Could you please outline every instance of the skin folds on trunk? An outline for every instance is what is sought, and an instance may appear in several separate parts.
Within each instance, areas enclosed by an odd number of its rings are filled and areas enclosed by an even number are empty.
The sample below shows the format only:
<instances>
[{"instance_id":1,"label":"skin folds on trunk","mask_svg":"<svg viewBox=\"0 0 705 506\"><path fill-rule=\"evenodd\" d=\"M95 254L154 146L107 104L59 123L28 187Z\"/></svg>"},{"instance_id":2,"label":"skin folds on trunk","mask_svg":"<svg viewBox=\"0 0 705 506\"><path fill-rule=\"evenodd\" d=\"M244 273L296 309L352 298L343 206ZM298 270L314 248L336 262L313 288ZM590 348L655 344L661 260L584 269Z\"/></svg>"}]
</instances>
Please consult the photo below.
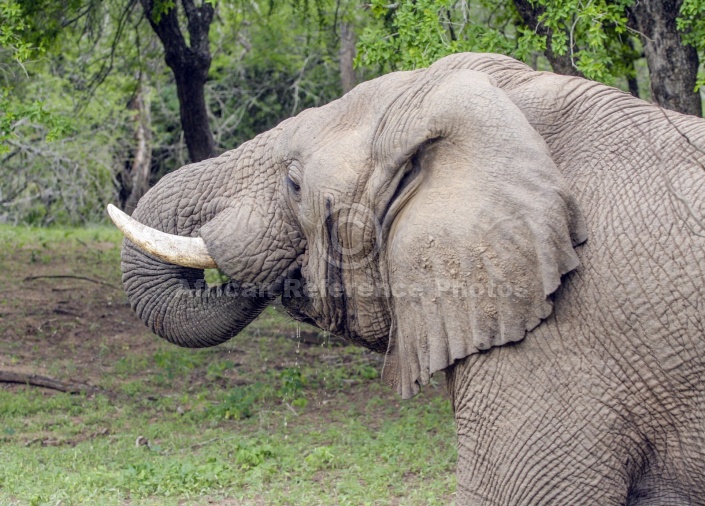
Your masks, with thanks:
<instances>
[{"instance_id":1,"label":"skin folds on trunk","mask_svg":"<svg viewBox=\"0 0 705 506\"><path fill-rule=\"evenodd\" d=\"M204 347L216 345L226 341L238 333L258 315L269 303L269 298L245 293L234 283L211 288L207 287L201 270L187 268L165 263L141 251L126 239L123 245L122 261L123 281L126 292L134 310L152 331L174 344L186 347Z\"/></svg>"},{"instance_id":2,"label":"skin folds on trunk","mask_svg":"<svg viewBox=\"0 0 705 506\"><path fill-rule=\"evenodd\" d=\"M243 291L234 280L217 288L209 288L204 279L203 271L167 263L141 251L127 239L123 243L122 260L123 284L133 309L152 331L176 345L188 347L203 347L217 345L231 338L254 319L269 303L271 296L254 290ZM186 237L202 236L209 248L224 249L237 237L211 236L203 230L203 226L228 209L229 205L250 186L253 171L251 160L245 165L250 150L255 150L260 138L235 151L200 163L185 167L166 176L141 199L132 217L142 224L166 233ZM241 280L247 278L247 273L226 272L231 276Z\"/></svg>"}]
</instances>

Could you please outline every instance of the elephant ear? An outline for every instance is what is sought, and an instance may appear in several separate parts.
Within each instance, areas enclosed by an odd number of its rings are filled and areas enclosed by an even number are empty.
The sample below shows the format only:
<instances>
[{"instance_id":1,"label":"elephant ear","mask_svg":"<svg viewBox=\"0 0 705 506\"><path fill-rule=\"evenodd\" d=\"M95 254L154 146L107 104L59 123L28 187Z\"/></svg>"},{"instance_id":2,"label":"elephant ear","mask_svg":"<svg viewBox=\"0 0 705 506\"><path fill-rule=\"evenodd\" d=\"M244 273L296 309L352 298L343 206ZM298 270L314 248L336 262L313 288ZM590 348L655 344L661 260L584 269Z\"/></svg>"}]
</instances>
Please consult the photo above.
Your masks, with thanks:
<instances>
[{"instance_id":1,"label":"elephant ear","mask_svg":"<svg viewBox=\"0 0 705 506\"><path fill-rule=\"evenodd\" d=\"M393 322L382 378L405 398L414 396L435 371L445 369L466 356L521 339L552 312L551 294L560 286L562 276L580 264L573 247L586 240L586 228L577 205L549 153L546 143L502 90L485 74L466 69L426 74L400 98L403 114L387 119L377 133L373 149L387 177L398 180L400 171L410 175L401 180L404 186L389 209L387 247L383 259L392 293ZM416 173L415 184L407 182Z\"/></svg>"}]
</instances>

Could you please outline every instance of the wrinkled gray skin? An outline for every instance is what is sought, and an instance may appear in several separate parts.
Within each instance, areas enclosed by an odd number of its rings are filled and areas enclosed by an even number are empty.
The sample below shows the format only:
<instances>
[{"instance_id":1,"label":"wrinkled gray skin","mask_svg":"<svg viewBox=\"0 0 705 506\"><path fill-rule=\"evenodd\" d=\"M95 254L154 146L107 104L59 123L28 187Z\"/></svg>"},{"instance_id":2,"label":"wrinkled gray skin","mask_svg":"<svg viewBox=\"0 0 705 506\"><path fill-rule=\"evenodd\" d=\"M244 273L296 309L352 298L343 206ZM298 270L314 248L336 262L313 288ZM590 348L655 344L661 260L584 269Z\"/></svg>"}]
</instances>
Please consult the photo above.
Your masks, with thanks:
<instances>
[{"instance_id":1,"label":"wrinkled gray skin","mask_svg":"<svg viewBox=\"0 0 705 506\"><path fill-rule=\"evenodd\" d=\"M221 157L189 166L166 177L142 199L133 217L168 233L202 237L220 268L233 278L228 295L202 289L201 272L160 263L126 243L123 252L124 284L134 308L155 332L183 346L207 346L227 340L254 318L279 293L293 315L386 355L383 379L405 397L413 396L435 370L446 370L456 417L459 442L458 504L615 505L705 504L705 343L703 316L705 303L705 121L665 111L612 88L582 79L537 72L509 58L481 53L447 57L426 70L392 74L361 85L335 103L303 113ZM288 288L306 284L305 297ZM327 289L335 284L347 293Z\"/></svg>"}]
</instances>

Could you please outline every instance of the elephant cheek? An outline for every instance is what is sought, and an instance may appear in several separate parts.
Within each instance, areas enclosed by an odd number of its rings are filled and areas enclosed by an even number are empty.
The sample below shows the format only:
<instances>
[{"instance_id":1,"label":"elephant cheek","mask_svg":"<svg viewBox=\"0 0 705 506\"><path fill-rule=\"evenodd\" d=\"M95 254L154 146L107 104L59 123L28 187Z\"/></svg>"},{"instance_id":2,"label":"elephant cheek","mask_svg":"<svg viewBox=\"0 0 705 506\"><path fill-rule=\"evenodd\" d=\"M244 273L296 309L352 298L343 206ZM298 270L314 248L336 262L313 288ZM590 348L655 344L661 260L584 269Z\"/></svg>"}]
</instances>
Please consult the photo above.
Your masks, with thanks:
<instances>
[{"instance_id":1,"label":"elephant cheek","mask_svg":"<svg viewBox=\"0 0 705 506\"><path fill-rule=\"evenodd\" d=\"M388 337L391 324L391 315L387 308L387 301L381 297L358 295L355 299L354 304L355 312L351 313L354 318L354 325L357 329L357 333L364 346L374 351L382 353L386 351L388 344Z\"/></svg>"},{"instance_id":2,"label":"elephant cheek","mask_svg":"<svg viewBox=\"0 0 705 506\"><path fill-rule=\"evenodd\" d=\"M354 248L337 247L329 240L330 234L323 233L310 243L310 249L303 258L300 272L305 281L304 288L305 299L298 300L291 298L282 302L293 311L292 317L299 319L296 314L303 314L316 321L317 326L354 343L378 352L386 352L391 321L391 315L387 298L387 292L384 288L376 265L371 255L366 254L363 262L346 254Z\"/></svg>"}]
</instances>

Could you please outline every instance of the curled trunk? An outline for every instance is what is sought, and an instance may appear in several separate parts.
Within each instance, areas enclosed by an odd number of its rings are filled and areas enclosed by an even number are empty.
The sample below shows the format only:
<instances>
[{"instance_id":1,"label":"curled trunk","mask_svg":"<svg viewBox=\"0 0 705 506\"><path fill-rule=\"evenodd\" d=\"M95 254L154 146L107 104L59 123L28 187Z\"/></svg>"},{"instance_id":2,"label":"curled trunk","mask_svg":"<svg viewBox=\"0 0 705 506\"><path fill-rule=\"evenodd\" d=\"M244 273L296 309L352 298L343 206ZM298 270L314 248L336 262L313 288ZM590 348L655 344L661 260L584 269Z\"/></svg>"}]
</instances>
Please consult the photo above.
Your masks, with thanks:
<instances>
[{"instance_id":1,"label":"curled trunk","mask_svg":"<svg viewBox=\"0 0 705 506\"><path fill-rule=\"evenodd\" d=\"M123 284L130 303L137 314L153 332L175 344L186 347L203 347L217 345L231 338L253 320L269 303L271 295L255 290L244 291L233 281L218 287L207 287L202 270L167 263L140 249L126 238L123 243L122 258ZM183 168L166 176L141 199L132 217L144 225L166 233L186 237L199 237L203 226L228 207L236 193L242 190L242 179L249 172L240 165L239 152L230 152L220 157ZM208 237L209 248L219 241L229 241L230 237Z\"/></svg>"},{"instance_id":2,"label":"curled trunk","mask_svg":"<svg viewBox=\"0 0 705 506\"><path fill-rule=\"evenodd\" d=\"M217 287L207 287L202 270L183 267L165 263L141 251L129 241L125 239L122 255L123 283L130 302L138 317L144 321L152 331L174 344L186 347L207 347L223 343L238 333L255 318L269 304L270 298L245 293L233 282Z\"/></svg>"}]
</instances>

